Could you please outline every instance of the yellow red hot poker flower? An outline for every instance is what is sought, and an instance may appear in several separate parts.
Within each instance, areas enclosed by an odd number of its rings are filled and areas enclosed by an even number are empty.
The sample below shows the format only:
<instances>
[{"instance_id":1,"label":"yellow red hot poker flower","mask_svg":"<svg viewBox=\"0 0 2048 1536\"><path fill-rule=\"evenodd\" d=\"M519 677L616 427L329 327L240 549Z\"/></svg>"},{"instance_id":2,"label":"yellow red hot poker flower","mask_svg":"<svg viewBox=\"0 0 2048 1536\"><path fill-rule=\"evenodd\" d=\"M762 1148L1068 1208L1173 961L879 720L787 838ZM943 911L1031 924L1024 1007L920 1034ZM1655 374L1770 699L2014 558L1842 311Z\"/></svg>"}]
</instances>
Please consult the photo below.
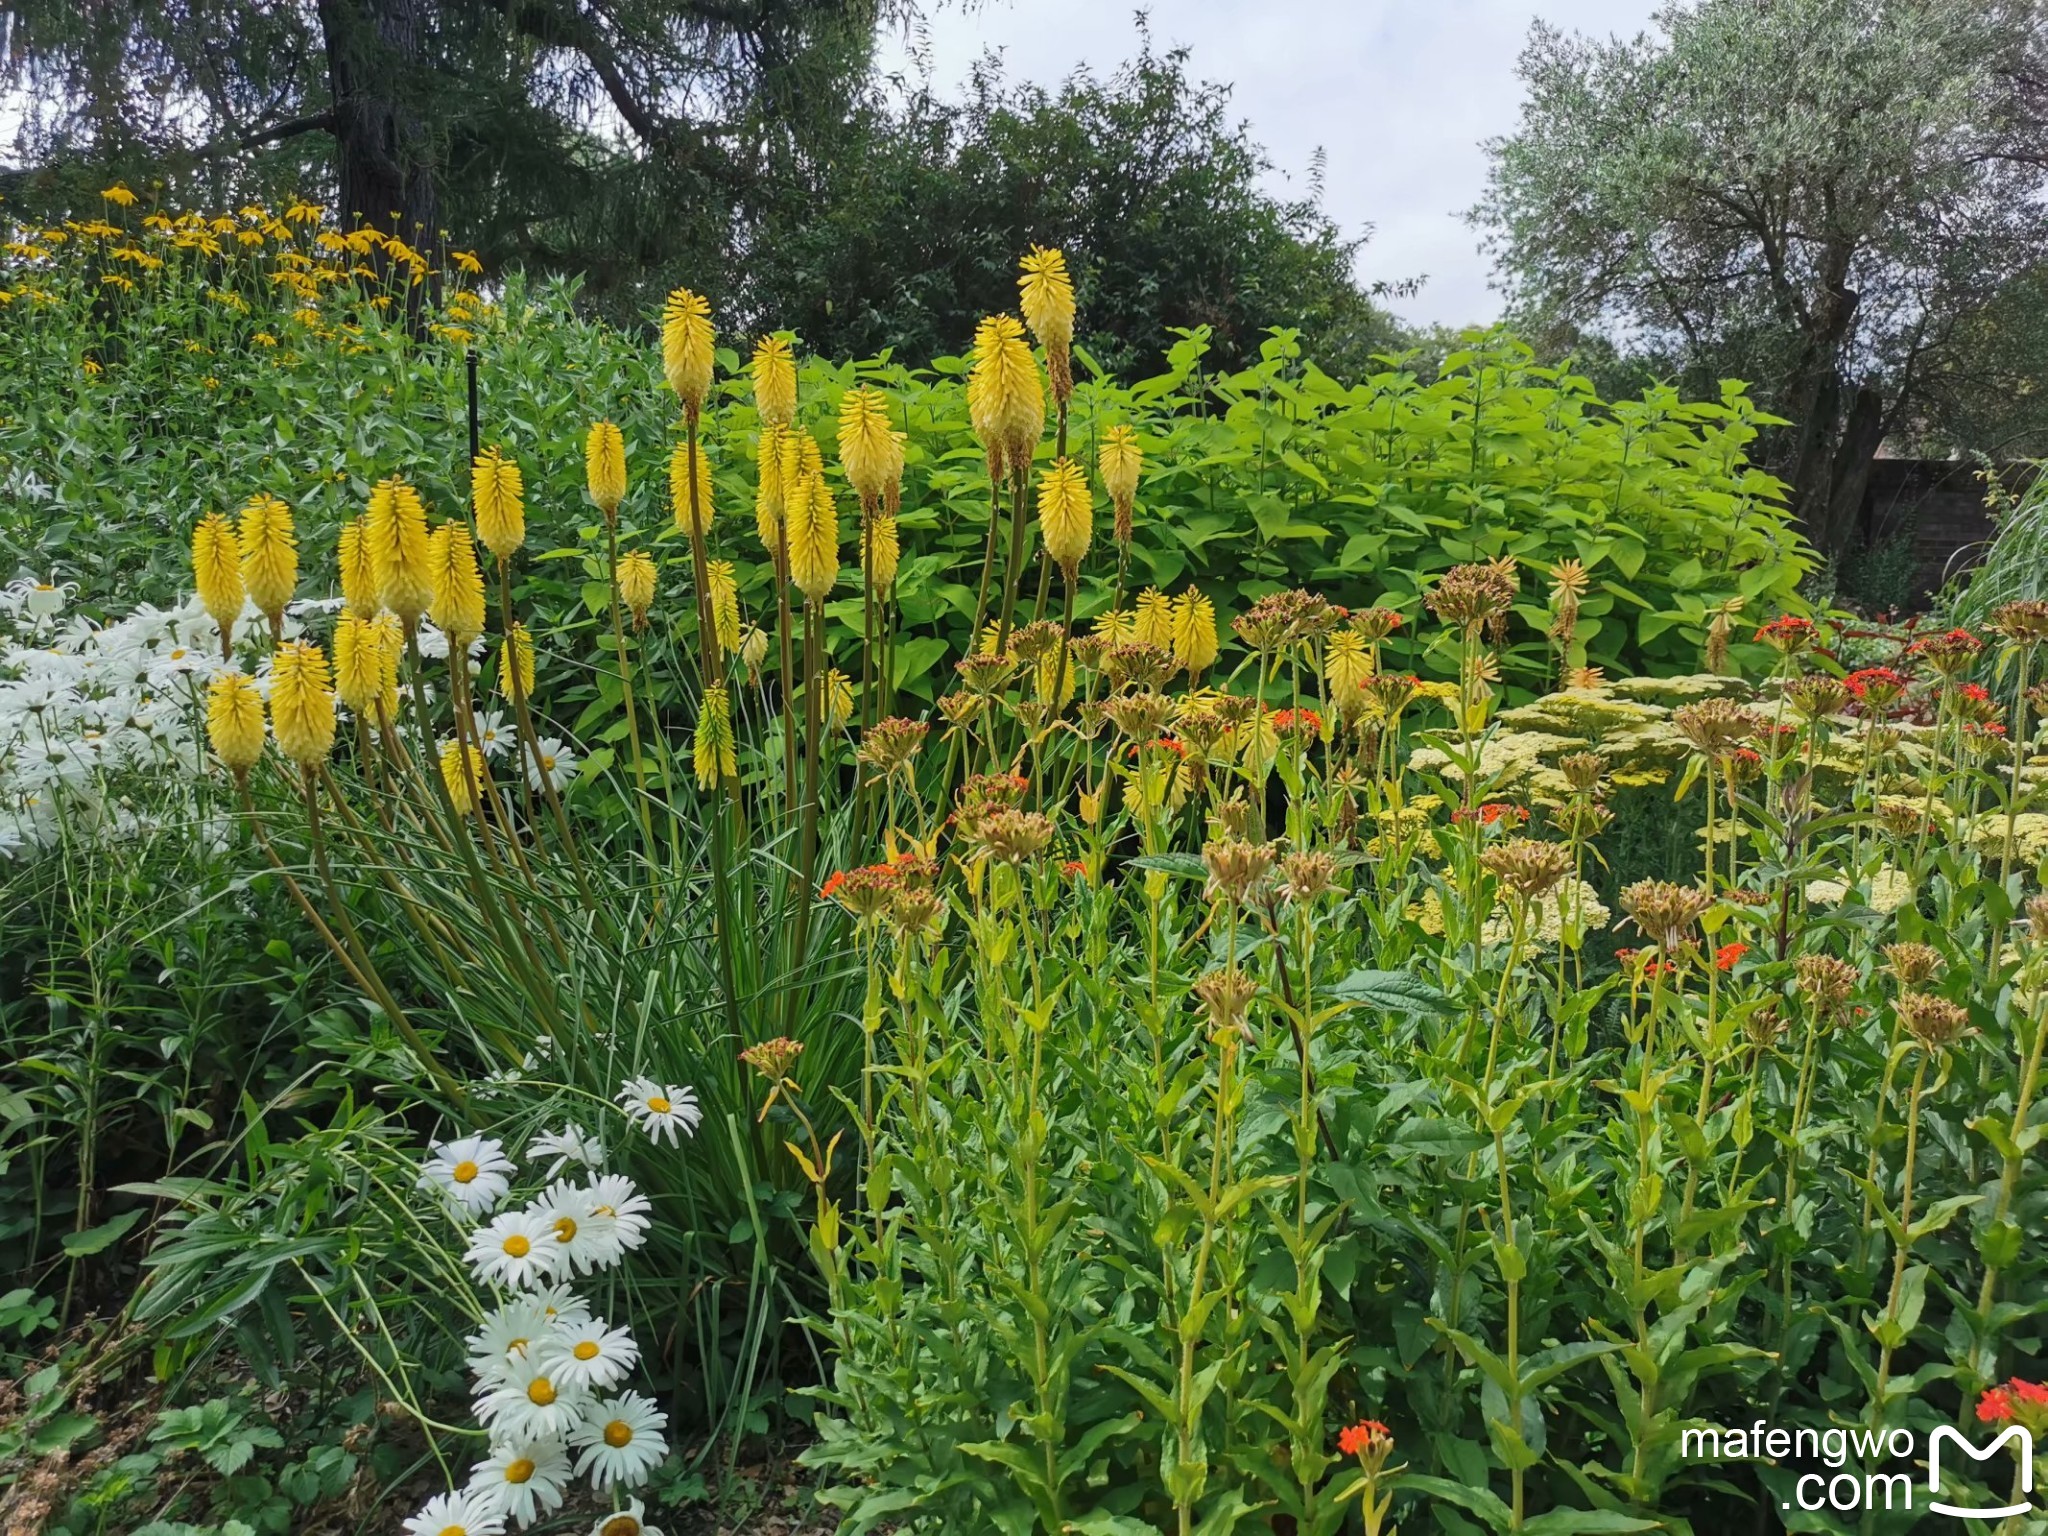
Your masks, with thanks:
<instances>
[{"instance_id":1,"label":"yellow red hot poker flower","mask_svg":"<svg viewBox=\"0 0 2048 1536\"><path fill-rule=\"evenodd\" d=\"M620 601L633 613L636 630L644 628L654 599L657 573L653 560L645 551L633 550L620 557L616 572Z\"/></svg>"},{"instance_id":2,"label":"yellow red hot poker flower","mask_svg":"<svg viewBox=\"0 0 2048 1536\"><path fill-rule=\"evenodd\" d=\"M587 491L592 501L609 520L614 518L628 488L624 440L619 428L611 422L600 420L591 426L586 436L585 449Z\"/></svg>"},{"instance_id":3,"label":"yellow red hot poker flower","mask_svg":"<svg viewBox=\"0 0 2048 1536\"><path fill-rule=\"evenodd\" d=\"M1143 454L1134 432L1128 425L1118 424L1107 429L1098 452L1098 471L1105 490L1111 499L1114 513L1113 537L1120 545L1129 545L1133 536L1133 514Z\"/></svg>"},{"instance_id":4,"label":"yellow red hot poker flower","mask_svg":"<svg viewBox=\"0 0 2048 1536\"><path fill-rule=\"evenodd\" d=\"M1060 568L1070 588L1077 578L1079 565L1087 550L1092 532L1092 498L1079 464L1062 457L1042 473L1038 492L1037 511L1047 554Z\"/></svg>"},{"instance_id":5,"label":"yellow red hot poker flower","mask_svg":"<svg viewBox=\"0 0 2048 1536\"><path fill-rule=\"evenodd\" d=\"M265 740L265 717L262 696L252 680L238 672L223 672L209 683L207 702L207 731L212 750L239 783L260 758Z\"/></svg>"},{"instance_id":6,"label":"yellow red hot poker flower","mask_svg":"<svg viewBox=\"0 0 2048 1536\"><path fill-rule=\"evenodd\" d=\"M664 374L683 407L686 419L693 422L697 419L712 383L715 340L708 301L685 288L677 288L669 294L664 308L662 342Z\"/></svg>"},{"instance_id":7,"label":"yellow red hot poker flower","mask_svg":"<svg viewBox=\"0 0 2048 1536\"><path fill-rule=\"evenodd\" d=\"M274 635L280 630L284 612L294 593L297 579L297 549L291 510L280 498L260 493L247 502L241 512L238 540L242 557L242 580L248 596L270 621Z\"/></svg>"},{"instance_id":8,"label":"yellow red hot poker flower","mask_svg":"<svg viewBox=\"0 0 2048 1536\"><path fill-rule=\"evenodd\" d=\"M401 478L393 477L381 481L372 491L365 520L365 539L371 558L381 605L392 611L409 630L432 603L434 593L428 531L424 505L417 491Z\"/></svg>"},{"instance_id":9,"label":"yellow red hot poker flower","mask_svg":"<svg viewBox=\"0 0 2048 1536\"><path fill-rule=\"evenodd\" d=\"M346 611L364 618L373 617L382 605L366 514L343 523L338 540L338 561L342 601Z\"/></svg>"},{"instance_id":10,"label":"yellow red hot poker flower","mask_svg":"<svg viewBox=\"0 0 2048 1536\"><path fill-rule=\"evenodd\" d=\"M730 715L729 694L724 684L714 684L704 691L693 744L693 767L700 788L709 790L722 780L731 778L737 775L736 742Z\"/></svg>"},{"instance_id":11,"label":"yellow red hot poker flower","mask_svg":"<svg viewBox=\"0 0 2048 1536\"><path fill-rule=\"evenodd\" d=\"M326 656L318 646L290 641L281 643L273 656L270 696L270 710L273 733L281 751L303 769L316 768L331 752L335 731L334 699Z\"/></svg>"},{"instance_id":12,"label":"yellow red hot poker flower","mask_svg":"<svg viewBox=\"0 0 2048 1536\"><path fill-rule=\"evenodd\" d=\"M524 543L523 478L517 462L504 456L496 445L478 455L472 467L472 498L479 541L501 561L508 559Z\"/></svg>"},{"instance_id":13,"label":"yellow red hot poker flower","mask_svg":"<svg viewBox=\"0 0 2048 1536\"><path fill-rule=\"evenodd\" d=\"M973 347L975 359L966 388L970 425L986 452L992 478L1026 469L1044 428L1044 397L1036 363L1023 339L1023 326L1012 316L998 315L985 318L977 329Z\"/></svg>"},{"instance_id":14,"label":"yellow red hot poker flower","mask_svg":"<svg viewBox=\"0 0 2048 1536\"><path fill-rule=\"evenodd\" d=\"M900 483L904 461L903 435L891 429L885 396L865 384L848 391L841 399L837 440L842 467L860 500L863 513L873 513Z\"/></svg>"},{"instance_id":15,"label":"yellow red hot poker flower","mask_svg":"<svg viewBox=\"0 0 2048 1536\"><path fill-rule=\"evenodd\" d=\"M1172 604L1173 646L1174 661L1196 680L1216 660L1219 647L1215 610L1212 602L1196 588L1191 586Z\"/></svg>"},{"instance_id":16,"label":"yellow red hot poker flower","mask_svg":"<svg viewBox=\"0 0 2048 1536\"><path fill-rule=\"evenodd\" d=\"M785 496L785 514L790 578L812 602L822 602L837 581L839 540L836 505L830 489L820 475L804 475L798 488Z\"/></svg>"},{"instance_id":17,"label":"yellow red hot poker flower","mask_svg":"<svg viewBox=\"0 0 2048 1536\"><path fill-rule=\"evenodd\" d=\"M1071 350L1075 320L1075 303L1072 285L1061 250L1034 246L1021 261L1020 306L1027 324L1045 351L1054 401L1064 403L1072 393Z\"/></svg>"},{"instance_id":18,"label":"yellow red hot poker flower","mask_svg":"<svg viewBox=\"0 0 2048 1536\"><path fill-rule=\"evenodd\" d=\"M765 433L772 429L786 429L794 422L797 399L797 383L794 361L789 343L782 336L764 336L757 344L752 355L751 370L756 407Z\"/></svg>"},{"instance_id":19,"label":"yellow red hot poker flower","mask_svg":"<svg viewBox=\"0 0 2048 1536\"><path fill-rule=\"evenodd\" d=\"M485 605L483 581L466 525L448 521L435 530L430 541L430 557L434 594L429 617L449 636L452 649L458 653L481 634L485 626Z\"/></svg>"},{"instance_id":20,"label":"yellow red hot poker flower","mask_svg":"<svg viewBox=\"0 0 2048 1536\"><path fill-rule=\"evenodd\" d=\"M237 535L226 517L218 512L207 514L194 528L192 543L193 578L200 602L222 632L224 657L231 651L233 628L244 607L245 593Z\"/></svg>"}]
</instances>

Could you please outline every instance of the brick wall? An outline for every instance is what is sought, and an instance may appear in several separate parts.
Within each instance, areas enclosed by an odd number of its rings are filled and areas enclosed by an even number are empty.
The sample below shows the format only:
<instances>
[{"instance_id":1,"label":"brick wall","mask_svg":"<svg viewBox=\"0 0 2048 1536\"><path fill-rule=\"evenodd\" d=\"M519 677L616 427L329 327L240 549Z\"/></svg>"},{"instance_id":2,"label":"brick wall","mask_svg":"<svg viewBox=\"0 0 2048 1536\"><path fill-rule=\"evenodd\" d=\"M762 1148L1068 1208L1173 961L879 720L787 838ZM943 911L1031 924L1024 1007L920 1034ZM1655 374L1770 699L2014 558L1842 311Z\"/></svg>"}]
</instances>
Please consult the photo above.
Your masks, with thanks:
<instances>
[{"instance_id":1,"label":"brick wall","mask_svg":"<svg viewBox=\"0 0 2048 1536\"><path fill-rule=\"evenodd\" d=\"M1873 464L1861 516L1864 548L1876 547L1909 526L1913 527L1916 559L1916 589L1923 600L1937 592L1948 578L1976 564L1993 532L1993 522L1984 504L1984 488L1976 461L1879 458ZM2032 475L2027 465L2013 465L2000 470L2008 490L2015 493Z\"/></svg>"}]
</instances>

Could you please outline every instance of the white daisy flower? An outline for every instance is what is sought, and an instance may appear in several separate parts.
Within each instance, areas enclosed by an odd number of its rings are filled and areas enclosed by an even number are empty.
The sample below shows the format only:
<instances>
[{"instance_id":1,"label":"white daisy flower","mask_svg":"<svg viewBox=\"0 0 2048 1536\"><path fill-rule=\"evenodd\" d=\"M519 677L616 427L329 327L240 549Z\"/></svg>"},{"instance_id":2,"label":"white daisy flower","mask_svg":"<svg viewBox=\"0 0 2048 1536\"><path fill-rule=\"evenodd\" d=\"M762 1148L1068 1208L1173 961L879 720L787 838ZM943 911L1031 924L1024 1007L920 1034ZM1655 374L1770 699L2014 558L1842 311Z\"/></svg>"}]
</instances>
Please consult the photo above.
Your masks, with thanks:
<instances>
[{"instance_id":1,"label":"white daisy flower","mask_svg":"<svg viewBox=\"0 0 2048 1536\"><path fill-rule=\"evenodd\" d=\"M612 1486L636 1486L645 1481L653 1468L665 1458L668 1448L661 1434L667 1418L644 1394L628 1392L610 1400L587 1402L584 1416L569 1433L570 1442L581 1449L575 1466L578 1474L589 1473L594 1487L600 1491Z\"/></svg>"},{"instance_id":2,"label":"white daisy flower","mask_svg":"<svg viewBox=\"0 0 2048 1536\"><path fill-rule=\"evenodd\" d=\"M438 1495L428 1500L418 1513L406 1520L403 1527L405 1536L502 1536L505 1524L492 1505L466 1490Z\"/></svg>"},{"instance_id":3,"label":"white daisy flower","mask_svg":"<svg viewBox=\"0 0 2048 1536\"><path fill-rule=\"evenodd\" d=\"M617 1097L629 1116L646 1131L652 1141L660 1142L665 1136L671 1145L676 1145L678 1129L685 1135L692 1135L702 1116L694 1093L689 1087L661 1085L648 1078L634 1078L623 1083Z\"/></svg>"},{"instance_id":4,"label":"white daisy flower","mask_svg":"<svg viewBox=\"0 0 2048 1536\"><path fill-rule=\"evenodd\" d=\"M526 1354L544 1339L555 1325L541 1293L529 1293L515 1297L486 1315L480 1328L466 1339L469 1368L482 1384L494 1387L505 1381L512 1361Z\"/></svg>"},{"instance_id":5,"label":"white daisy flower","mask_svg":"<svg viewBox=\"0 0 2048 1536\"><path fill-rule=\"evenodd\" d=\"M644 1522L644 1504L637 1498L628 1498L626 1509L600 1517L591 1529L590 1536L662 1536L660 1530Z\"/></svg>"},{"instance_id":6,"label":"white daisy flower","mask_svg":"<svg viewBox=\"0 0 2048 1536\"><path fill-rule=\"evenodd\" d=\"M514 735L505 725L502 711L472 711L473 739L485 757L494 758L502 756L510 749L514 741Z\"/></svg>"},{"instance_id":7,"label":"white daisy flower","mask_svg":"<svg viewBox=\"0 0 2048 1536\"><path fill-rule=\"evenodd\" d=\"M504 1155L501 1142L469 1136L449 1143L435 1143L417 1182L419 1188L436 1190L463 1212L475 1217L488 1213L509 1190L509 1176L516 1171L514 1164Z\"/></svg>"},{"instance_id":8,"label":"white daisy flower","mask_svg":"<svg viewBox=\"0 0 2048 1536\"><path fill-rule=\"evenodd\" d=\"M509 1362L503 1381L477 1397L474 1410L479 1421L492 1429L495 1439L526 1442L560 1438L579 1428L587 1414L596 1410L589 1396L558 1380L533 1348Z\"/></svg>"},{"instance_id":9,"label":"white daisy flower","mask_svg":"<svg viewBox=\"0 0 2048 1536\"><path fill-rule=\"evenodd\" d=\"M529 787L539 791L544 782L559 793L574 779L578 769L578 759L560 738L543 738L535 743L535 751L522 754Z\"/></svg>"},{"instance_id":10,"label":"white daisy flower","mask_svg":"<svg viewBox=\"0 0 2048 1536\"><path fill-rule=\"evenodd\" d=\"M555 1278L565 1265L564 1255L550 1222L528 1211L503 1212L474 1232L464 1256L481 1280L521 1290Z\"/></svg>"},{"instance_id":11,"label":"white daisy flower","mask_svg":"<svg viewBox=\"0 0 2048 1536\"><path fill-rule=\"evenodd\" d=\"M558 1131L545 1131L533 1139L526 1150L526 1158L536 1162L543 1158L553 1159L543 1174L549 1181L557 1178L571 1161L592 1169L602 1167L606 1152L601 1141L573 1123L565 1123Z\"/></svg>"},{"instance_id":12,"label":"white daisy flower","mask_svg":"<svg viewBox=\"0 0 2048 1536\"><path fill-rule=\"evenodd\" d=\"M613 1256L604 1262L607 1267L627 1251L641 1246L651 1222L649 1201L626 1175L606 1174L598 1177L590 1184L591 1205L586 1224L595 1236L607 1240L614 1248Z\"/></svg>"},{"instance_id":13,"label":"white daisy flower","mask_svg":"<svg viewBox=\"0 0 2048 1536\"><path fill-rule=\"evenodd\" d=\"M540 1346L542 1363L557 1381L568 1386L605 1391L623 1381L640 1359L637 1345L627 1328L611 1328L605 1320L598 1318L554 1330Z\"/></svg>"},{"instance_id":14,"label":"white daisy flower","mask_svg":"<svg viewBox=\"0 0 2048 1536\"><path fill-rule=\"evenodd\" d=\"M588 1301L576 1294L568 1283L557 1283L534 1290L531 1297L541 1306L550 1325L556 1327L576 1325L589 1320L592 1314Z\"/></svg>"},{"instance_id":15,"label":"white daisy flower","mask_svg":"<svg viewBox=\"0 0 2048 1536\"><path fill-rule=\"evenodd\" d=\"M617 1261L620 1251L614 1237L615 1221L593 1221L595 1202L589 1188L562 1181L553 1185L528 1210L550 1223L564 1262L564 1273L588 1274Z\"/></svg>"},{"instance_id":16,"label":"white daisy flower","mask_svg":"<svg viewBox=\"0 0 2048 1536\"><path fill-rule=\"evenodd\" d=\"M494 1446L489 1457L473 1466L467 1492L488 1503L494 1512L520 1529L562 1507L571 1473L569 1457L563 1445L555 1438L532 1441L505 1441Z\"/></svg>"}]
</instances>

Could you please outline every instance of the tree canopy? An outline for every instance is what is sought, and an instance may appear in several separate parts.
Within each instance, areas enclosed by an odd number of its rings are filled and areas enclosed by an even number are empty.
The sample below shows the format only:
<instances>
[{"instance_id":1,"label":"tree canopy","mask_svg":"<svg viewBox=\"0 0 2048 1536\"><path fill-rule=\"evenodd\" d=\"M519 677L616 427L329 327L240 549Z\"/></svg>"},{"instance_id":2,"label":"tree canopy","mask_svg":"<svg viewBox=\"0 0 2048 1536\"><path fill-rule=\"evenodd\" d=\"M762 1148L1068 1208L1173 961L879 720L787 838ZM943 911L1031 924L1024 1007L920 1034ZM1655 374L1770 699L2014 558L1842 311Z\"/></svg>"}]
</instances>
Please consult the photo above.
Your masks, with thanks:
<instances>
[{"instance_id":1,"label":"tree canopy","mask_svg":"<svg viewBox=\"0 0 2048 1536\"><path fill-rule=\"evenodd\" d=\"M2045 12L2040 0L1706 0L1658 12L1662 35L1599 41L1538 24L1520 63L1529 94L1517 133L1494 143L1492 186L1474 217L1488 231L1517 312L1539 325L1606 330L1634 351L1700 377L1743 376L1790 425L1772 446L1818 543L1837 550L1849 539L1871 458L1883 440L1972 442L1989 425L2009 439L2048 441L2048 415L2037 395L2023 421L1994 405L2016 375L2039 377L2043 346L2035 305L2048 244L2048 158L2041 132Z\"/></svg>"},{"instance_id":2,"label":"tree canopy","mask_svg":"<svg viewBox=\"0 0 2048 1536\"><path fill-rule=\"evenodd\" d=\"M1211 326L1219 364L1247 361L1268 326L1299 326L1318 356L1359 363L1398 334L1352 274L1360 237L1345 238L1319 210L1314 184L1291 196L1268 192L1266 156L1229 109L1228 88L1192 78L1185 54L1150 50L1102 78L1082 72L1051 91L1015 81L985 59L960 100L876 75L877 30L914 14L908 0L286 0L258 7L241 0L15 0L1 11L0 81L21 109L15 168L0 173L0 193L37 217L93 207L108 178L124 177L166 202L205 206L308 192L409 241L452 240L492 266L578 275L586 304L617 319L640 317L677 282L708 292L734 325L789 327L840 355L897 348L919 358L960 349L981 314L1015 305L1015 258L1028 243L1064 244L1080 270L1085 346L1110 368L1155 356L1170 326Z\"/></svg>"}]
</instances>

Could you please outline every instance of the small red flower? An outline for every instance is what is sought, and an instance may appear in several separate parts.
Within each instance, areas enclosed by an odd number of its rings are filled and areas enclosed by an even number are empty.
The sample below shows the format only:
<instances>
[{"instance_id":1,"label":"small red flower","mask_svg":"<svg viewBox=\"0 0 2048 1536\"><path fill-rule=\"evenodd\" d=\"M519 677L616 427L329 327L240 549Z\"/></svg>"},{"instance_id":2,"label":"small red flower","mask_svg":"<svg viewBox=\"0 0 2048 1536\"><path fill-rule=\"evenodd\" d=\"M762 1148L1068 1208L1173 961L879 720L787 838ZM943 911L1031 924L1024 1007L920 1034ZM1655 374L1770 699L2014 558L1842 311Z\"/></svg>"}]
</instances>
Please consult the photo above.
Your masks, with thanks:
<instances>
[{"instance_id":1,"label":"small red flower","mask_svg":"<svg viewBox=\"0 0 2048 1536\"><path fill-rule=\"evenodd\" d=\"M820 890L820 899L831 900L844 883L847 877L847 871L836 871L830 875Z\"/></svg>"},{"instance_id":2,"label":"small red flower","mask_svg":"<svg viewBox=\"0 0 2048 1536\"><path fill-rule=\"evenodd\" d=\"M1844 685L1854 698L1882 707L1894 702L1910 687L1910 679L1892 668L1880 666L1860 669L1849 674L1843 679Z\"/></svg>"},{"instance_id":3,"label":"small red flower","mask_svg":"<svg viewBox=\"0 0 2048 1536\"><path fill-rule=\"evenodd\" d=\"M1087 864L1081 860L1068 860L1061 865L1061 874L1068 879L1086 878L1088 871Z\"/></svg>"},{"instance_id":4,"label":"small red flower","mask_svg":"<svg viewBox=\"0 0 2048 1536\"><path fill-rule=\"evenodd\" d=\"M2016 1377L2009 1380L2008 1387L2017 1405L2037 1408L2048 1407L2048 1385L2029 1382Z\"/></svg>"},{"instance_id":5,"label":"small red flower","mask_svg":"<svg viewBox=\"0 0 2048 1536\"><path fill-rule=\"evenodd\" d=\"M1755 633L1755 640L1769 644L1783 653L1805 648L1814 639L1815 627L1810 619L1794 615L1786 615L1761 626Z\"/></svg>"},{"instance_id":6,"label":"small red flower","mask_svg":"<svg viewBox=\"0 0 2048 1536\"><path fill-rule=\"evenodd\" d=\"M2002 1385L1986 1390L1979 1399L1976 1411L1979 1422L1998 1424L2010 1422L2013 1417L2013 1401L2011 1392L2008 1387Z\"/></svg>"},{"instance_id":7,"label":"small red flower","mask_svg":"<svg viewBox=\"0 0 2048 1536\"><path fill-rule=\"evenodd\" d=\"M1321 718L1313 709L1291 709L1274 710L1268 718L1276 733L1284 734L1298 730L1307 733L1320 735L1323 727Z\"/></svg>"},{"instance_id":8,"label":"small red flower","mask_svg":"<svg viewBox=\"0 0 2048 1536\"><path fill-rule=\"evenodd\" d=\"M1718 948L1715 953L1715 964L1718 970L1725 972L1730 970L1750 948L1746 943L1732 942Z\"/></svg>"},{"instance_id":9,"label":"small red flower","mask_svg":"<svg viewBox=\"0 0 2048 1536\"><path fill-rule=\"evenodd\" d=\"M1341 1453L1347 1455L1359 1455L1375 1447L1378 1441L1391 1445L1393 1437L1387 1426L1379 1421L1365 1420L1343 1429L1338 1438L1338 1445Z\"/></svg>"}]
</instances>

